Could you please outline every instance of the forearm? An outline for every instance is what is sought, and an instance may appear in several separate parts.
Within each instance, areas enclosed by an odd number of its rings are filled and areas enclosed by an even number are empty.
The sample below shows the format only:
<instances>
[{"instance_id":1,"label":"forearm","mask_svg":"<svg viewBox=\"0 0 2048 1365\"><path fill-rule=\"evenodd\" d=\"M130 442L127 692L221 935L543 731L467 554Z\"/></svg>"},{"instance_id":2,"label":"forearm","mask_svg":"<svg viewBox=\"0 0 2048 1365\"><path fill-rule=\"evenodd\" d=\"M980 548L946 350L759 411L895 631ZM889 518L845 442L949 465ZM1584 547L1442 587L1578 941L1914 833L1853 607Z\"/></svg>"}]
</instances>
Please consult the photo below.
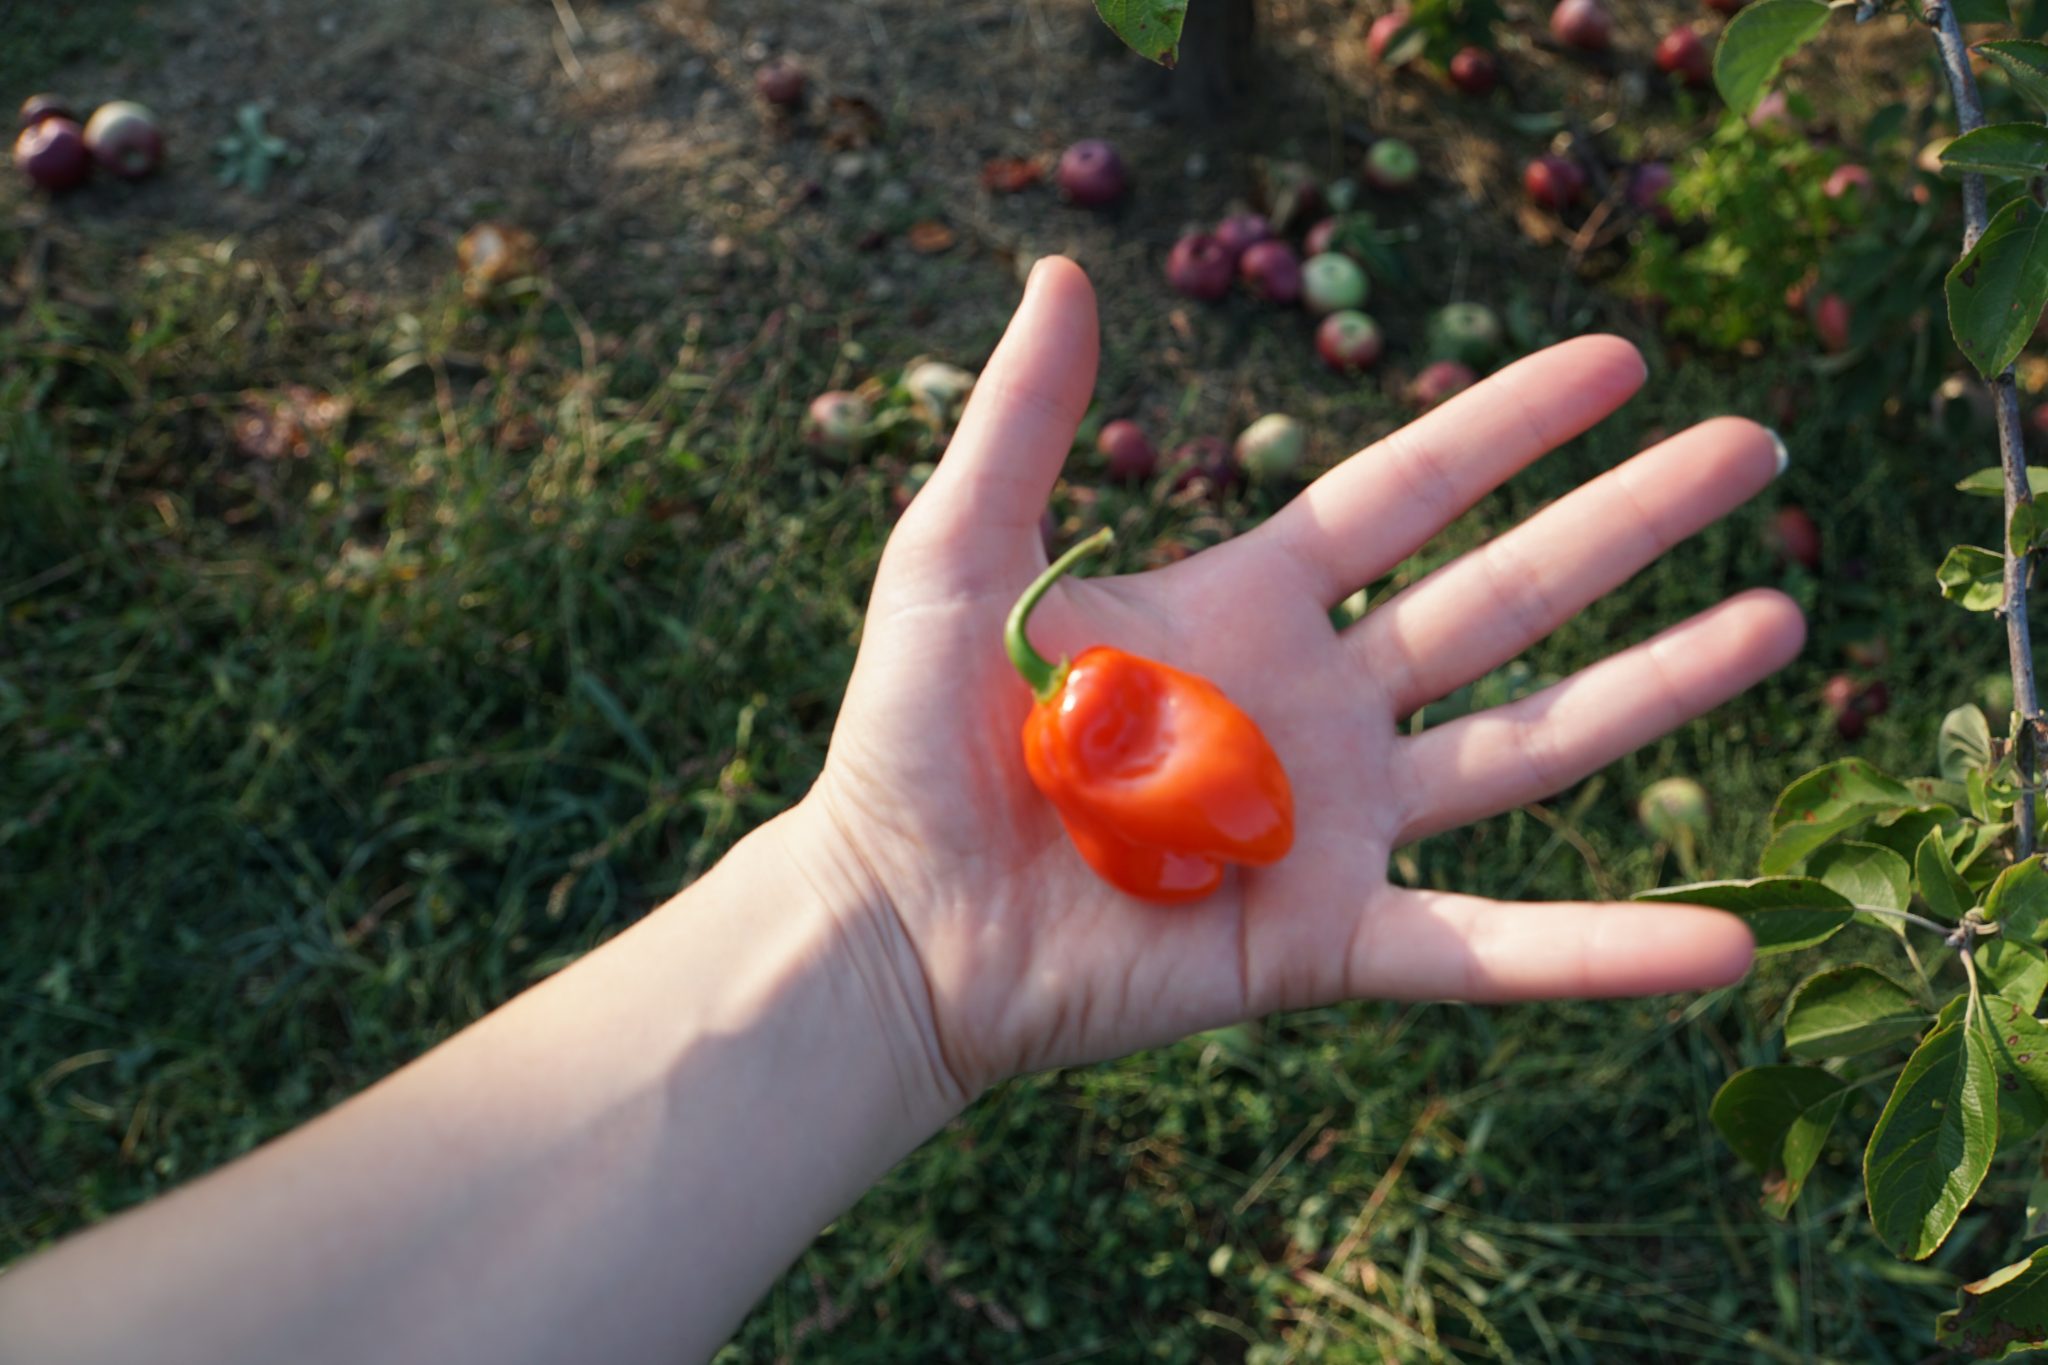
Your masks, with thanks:
<instances>
[{"instance_id":1,"label":"forearm","mask_svg":"<svg viewBox=\"0 0 2048 1365\"><path fill-rule=\"evenodd\" d=\"M0 1356L12 1361L422 1361L679 1360L705 1357L812 1235L948 1116L948 1086L919 1037L916 1003L872 917L846 913L865 891L803 848L802 811L753 835L704 880L617 939L331 1114L178 1194L110 1223L0 1277Z\"/></svg>"}]
</instances>

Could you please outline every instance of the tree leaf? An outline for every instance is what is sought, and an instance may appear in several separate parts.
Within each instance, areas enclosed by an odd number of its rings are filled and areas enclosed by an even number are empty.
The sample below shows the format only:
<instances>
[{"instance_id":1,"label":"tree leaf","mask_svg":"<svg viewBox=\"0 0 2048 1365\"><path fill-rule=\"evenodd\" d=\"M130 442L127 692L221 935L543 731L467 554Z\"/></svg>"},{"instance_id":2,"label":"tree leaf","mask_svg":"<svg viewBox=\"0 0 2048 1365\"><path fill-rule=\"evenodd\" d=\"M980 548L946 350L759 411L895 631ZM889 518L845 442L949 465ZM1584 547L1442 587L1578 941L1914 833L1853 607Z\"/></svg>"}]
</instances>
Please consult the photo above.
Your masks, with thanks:
<instances>
[{"instance_id":1,"label":"tree leaf","mask_svg":"<svg viewBox=\"0 0 2048 1365\"><path fill-rule=\"evenodd\" d=\"M1898 852L1879 844L1840 840L1816 851L1808 860L1807 871L1854 904L1904 911L1909 907L1912 891L1912 866ZM1905 924L1898 918L1857 910L1857 921L1902 934Z\"/></svg>"},{"instance_id":2,"label":"tree leaf","mask_svg":"<svg viewBox=\"0 0 2048 1365\"><path fill-rule=\"evenodd\" d=\"M2034 941L2044 918L2048 918L2048 869L2044 869L2041 855L2034 855L2003 870L1992 884L1984 899L1984 917L2000 925L2002 935L2010 935L2026 941Z\"/></svg>"},{"instance_id":3,"label":"tree leaf","mask_svg":"<svg viewBox=\"0 0 2048 1365\"><path fill-rule=\"evenodd\" d=\"M1974 950L1978 972L1988 988L2031 1013L2038 1008L2044 994L2048 992L2048 952L2039 945L2001 936L1980 940Z\"/></svg>"},{"instance_id":4,"label":"tree leaf","mask_svg":"<svg viewBox=\"0 0 2048 1365\"><path fill-rule=\"evenodd\" d=\"M1976 905L1976 897L1954 867L1946 844L1938 830L1929 834L1916 853L1915 868L1921 895L1933 916L1950 923L1958 922L1967 911Z\"/></svg>"},{"instance_id":5,"label":"tree leaf","mask_svg":"<svg viewBox=\"0 0 2048 1365\"><path fill-rule=\"evenodd\" d=\"M1635 896L1636 901L1700 905L1731 911L1747 923L1755 937L1759 957L1813 946L1831 937L1854 918L1853 904L1821 881L1805 877L1768 877L1746 881L1722 881L1654 889Z\"/></svg>"},{"instance_id":6,"label":"tree leaf","mask_svg":"<svg viewBox=\"0 0 2048 1365\"><path fill-rule=\"evenodd\" d=\"M2003 469L1997 465L1976 471L1956 484L1957 490L1969 495L2002 499L2005 487ZM2036 497L2048 496L2048 467L2027 466L2029 488Z\"/></svg>"},{"instance_id":7,"label":"tree leaf","mask_svg":"<svg viewBox=\"0 0 2048 1365\"><path fill-rule=\"evenodd\" d=\"M1983 1031L1953 1026L1931 1033L1911 1056L1880 1116L1865 1156L1865 1187L1873 1224L1881 1240L1896 1254L1908 1260L1923 1260L1938 1248L1980 1186L1996 1148L1998 1091L1990 1049Z\"/></svg>"},{"instance_id":8,"label":"tree leaf","mask_svg":"<svg viewBox=\"0 0 2048 1365\"><path fill-rule=\"evenodd\" d=\"M2009 41L1980 43L1975 50L1988 57L2004 70L2014 89L2043 109L2048 111L2048 45L2038 41Z\"/></svg>"},{"instance_id":9,"label":"tree leaf","mask_svg":"<svg viewBox=\"0 0 2048 1365\"><path fill-rule=\"evenodd\" d=\"M1954 546L1937 570L1937 579L1944 597L1971 611L1984 612L1997 610L2004 602L2003 557L1998 552L1973 546Z\"/></svg>"},{"instance_id":10,"label":"tree leaf","mask_svg":"<svg viewBox=\"0 0 2048 1365\"><path fill-rule=\"evenodd\" d=\"M1826 5L1809 0L1766 0L1743 9L1726 27L1714 55L1713 72L1715 83L1723 99L1738 113L1747 114L1752 110L1784 62L1823 27L1830 11Z\"/></svg>"},{"instance_id":11,"label":"tree leaf","mask_svg":"<svg viewBox=\"0 0 2048 1365\"><path fill-rule=\"evenodd\" d=\"M2007 179L2032 177L2048 170L2048 126L2036 123L2009 123L1986 126L1954 139L1941 152L1942 169L1951 174L1978 173Z\"/></svg>"},{"instance_id":12,"label":"tree leaf","mask_svg":"<svg viewBox=\"0 0 2048 1365\"><path fill-rule=\"evenodd\" d=\"M1796 988L1787 1010L1785 1040L1788 1052L1801 1059L1858 1055L1916 1036L1930 1023L1930 1014L1907 989L1868 966L1852 965L1821 971Z\"/></svg>"},{"instance_id":13,"label":"tree leaf","mask_svg":"<svg viewBox=\"0 0 2048 1365\"><path fill-rule=\"evenodd\" d=\"M1751 1067L1735 1074L1719 1089L1710 1107L1710 1118L1731 1150L1760 1175L1775 1176L1782 1168L1782 1148L1786 1134L1800 1114L1844 1089L1843 1080L1819 1068L1787 1065Z\"/></svg>"},{"instance_id":14,"label":"tree leaf","mask_svg":"<svg viewBox=\"0 0 2048 1365\"><path fill-rule=\"evenodd\" d=\"M2010 24L2012 17L2008 0L1952 0L1952 6L1960 24Z\"/></svg>"},{"instance_id":15,"label":"tree leaf","mask_svg":"<svg viewBox=\"0 0 2048 1365\"><path fill-rule=\"evenodd\" d=\"M1953 710L1944 717L1937 739L1937 767L1945 779L1964 781L1968 774L1988 769L1993 764L1992 741L1988 720L1981 709L1974 705L1966 705Z\"/></svg>"},{"instance_id":16,"label":"tree leaf","mask_svg":"<svg viewBox=\"0 0 2048 1365\"><path fill-rule=\"evenodd\" d=\"M1760 870L1767 874L1791 872L1811 853L1840 834L1866 821L1914 809L1923 809L1937 803L1858 758L1831 763L1801 777L1783 791L1771 815L1773 837L1762 858Z\"/></svg>"},{"instance_id":17,"label":"tree leaf","mask_svg":"<svg viewBox=\"0 0 2048 1365\"><path fill-rule=\"evenodd\" d=\"M2048 214L2028 196L2019 196L1998 211L1977 243L1951 268L1945 281L1951 327L1959 348L1987 381L2009 366L2030 337L2048 302Z\"/></svg>"},{"instance_id":18,"label":"tree leaf","mask_svg":"<svg viewBox=\"0 0 2048 1365\"><path fill-rule=\"evenodd\" d=\"M2026 1139L2048 1125L2048 1029L2018 1002L1995 994L1981 997L1976 1025L1983 1030L1992 1055L1999 1091L1999 1132L2002 1139Z\"/></svg>"},{"instance_id":19,"label":"tree leaf","mask_svg":"<svg viewBox=\"0 0 2048 1365\"><path fill-rule=\"evenodd\" d=\"M1189 0L1096 0L1096 8L1103 21L1132 49L1149 60L1170 68L1177 62L1178 46Z\"/></svg>"},{"instance_id":20,"label":"tree leaf","mask_svg":"<svg viewBox=\"0 0 2048 1365\"><path fill-rule=\"evenodd\" d=\"M1786 1132L1781 1149L1783 1174L1776 1182L1768 1182L1763 1207L1773 1217L1784 1218L1796 1202L1812 1169L1824 1149L1826 1140L1840 1113L1849 1091L1846 1085L1801 1109Z\"/></svg>"},{"instance_id":21,"label":"tree leaf","mask_svg":"<svg viewBox=\"0 0 2048 1365\"><path fill-rule=\"evenodd\" d=\"M2003 1268L1982 1279L1959 1287L1957 1309L1940 1313L1936 1323L1938 1342L1975 1360L2003 1360L2016 1353L2048 1344L2048 1248L2043 1248L2025 1260Z\"/></svg>"}]
</instances>

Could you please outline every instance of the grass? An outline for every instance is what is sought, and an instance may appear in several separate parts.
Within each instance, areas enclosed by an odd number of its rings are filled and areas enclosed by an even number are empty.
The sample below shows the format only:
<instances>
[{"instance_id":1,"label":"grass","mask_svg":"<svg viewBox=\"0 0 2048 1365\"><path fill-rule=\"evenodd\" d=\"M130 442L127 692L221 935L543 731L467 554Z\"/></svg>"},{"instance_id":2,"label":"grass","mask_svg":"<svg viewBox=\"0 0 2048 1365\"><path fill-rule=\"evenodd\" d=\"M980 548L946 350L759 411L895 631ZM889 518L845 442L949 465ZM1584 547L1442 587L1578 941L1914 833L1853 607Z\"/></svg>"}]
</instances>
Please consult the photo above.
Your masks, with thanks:
<instances>
[{"instance_id":1,"label":"grass","mask_svg":"<svg viewBox=\"0 0 2048 1365\"><path fill-rule=\"evenodd\" d=\"M0 1258L17 1254L208 1170L343 1098L622 927L803 791L820 765L900 474L931 450L909 425L875 458L841 468L805 449L796 424L810 392L895 368L925 347L914 328L793 302L773 325L676 303L648 321L578 312L573 284L476 309L452 287L375 299L202 242L163 240L136 266L89 254L64 271L124 288L76 303L57 280L0 330L0 992ZM1918 1361L1955 1282L1998 1265L2025 1175L2010 1170L1929 1267L1900 1266L1867 1235L1853 1145L1839 1137L1791 1222L1771 1224L1705 1115L1724 1075L1775 1055L1774 1019L1801 964L1774 962L1740 990L1694 999L1486 1010L1365 1004L1243 1024L1119 1063L1014 1081L974 1107L827 1232L746 1322L731 1360L1587 1361ZM1886 633L1895 708L1855 750L1897 771L1925 769L1943 712L1997 691L1999 633L1936 599L1932 571L1948 543L1984 539L1986 507L1944 491L1979 460L1929 451L1907 427L1852 419L1835 381L1770 357L1661 372L1626 415L1515 481L1395 577L1411 577L1635 450L1641 433L1720 411L1763 413L1781 383L1802 396L1784 489L1822 522L1829 577L1780 576L1758 541L1766 505L1712 529L1433 718L1549 680L1745 585L1782 582L1810 607L1814 643L1793 670L1550 803L1403 852L1407 880L1520 899L1622 893L1681 877L1632 823L1633 794L1655 775L1695 773L1716 800L1706 873L1746 875L1774 791L1842 750L1813 698L1848 641ZM1067 530L1128 517L1127 567L1158 540L1211 541L1271 510L1263 491L1214 515L1092 485L1089 455L1057 504ZM341 397L351 415L278 459L237 448L233 425L292 384ZM1290 389L1327 426L1370 433L1399 417L1379 392L1313 377ZM1104 394L1148 366L1144 333L1112 325ZM1188 341L1196 365L1269 338L1239 323ZM991 282L960 356L992 343L1008 291Z\"/></svg>"}]
</instances>

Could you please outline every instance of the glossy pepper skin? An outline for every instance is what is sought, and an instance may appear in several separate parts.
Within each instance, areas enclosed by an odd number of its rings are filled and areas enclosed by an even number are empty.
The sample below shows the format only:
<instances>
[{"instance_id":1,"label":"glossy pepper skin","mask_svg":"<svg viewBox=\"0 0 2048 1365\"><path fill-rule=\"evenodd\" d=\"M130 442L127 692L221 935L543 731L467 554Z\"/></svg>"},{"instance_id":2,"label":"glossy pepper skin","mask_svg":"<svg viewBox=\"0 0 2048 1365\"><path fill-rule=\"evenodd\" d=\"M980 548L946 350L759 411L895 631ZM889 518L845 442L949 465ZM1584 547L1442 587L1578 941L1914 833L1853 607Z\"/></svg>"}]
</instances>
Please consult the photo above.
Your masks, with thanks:
<instances>
[{"instance_id":1,"label":"glossy pepper skin","mask_svg":"<svg viewBox=\"0 0 2048 1365\"><path fill-rule=\"evenodd\" d=\"M1053 803L1078 851L1103 880L1131 895L1159 903L1183 903L1208 895L1219 887L1227 864L1268 865L1285 856L1294 841L1291 786L1277 756L1254 722L1208 680L1110 647L1098 645L1055 667L1030 648L1023 626L1042 594L1081 558L1109 543L1107 530L1068 551L1028 590L1011 614L1006 640L1012 658L1037 696L1022 733L1027 770L1038 789Z\"/></svg>"}]
</instances>

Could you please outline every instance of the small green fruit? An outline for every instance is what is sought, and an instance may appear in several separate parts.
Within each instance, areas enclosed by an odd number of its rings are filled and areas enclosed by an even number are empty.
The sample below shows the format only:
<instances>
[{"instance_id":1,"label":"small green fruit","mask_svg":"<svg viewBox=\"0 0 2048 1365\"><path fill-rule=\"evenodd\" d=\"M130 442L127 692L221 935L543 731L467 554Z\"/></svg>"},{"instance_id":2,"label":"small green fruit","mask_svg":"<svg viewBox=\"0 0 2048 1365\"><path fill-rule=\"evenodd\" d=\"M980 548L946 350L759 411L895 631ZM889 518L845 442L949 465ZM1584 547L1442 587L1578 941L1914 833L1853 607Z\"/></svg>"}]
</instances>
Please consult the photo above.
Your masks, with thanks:
<instances>
[{"instance_id":1,"label":"small green fruit","mask_svg":"<svg viewBox=\"0 0 2048 1365\"><path fill-rule=\"evenodd\" d=\"M1456 360L1476 368L1483 368L1492 360L1502 343L1503 329L1498 316L1484 305L1468 302L1451 303L1433 314L1427 325L1426 337L1432 358Z\"/></svg>"},{"instance_id":2,"label":"small green fruit","mask_svg":"<svg viewBox=\"0 0 2048 1365\"><path fill-rule=\"evenodd\" d=\"M1262 480L1286 476L1298 468L1306 452L1306 433L1301 423L1283 414L1268 414L1254 421L1236 438L1235 453L1238 464L1252 478Z\"/></svg>"}]
</instances>

